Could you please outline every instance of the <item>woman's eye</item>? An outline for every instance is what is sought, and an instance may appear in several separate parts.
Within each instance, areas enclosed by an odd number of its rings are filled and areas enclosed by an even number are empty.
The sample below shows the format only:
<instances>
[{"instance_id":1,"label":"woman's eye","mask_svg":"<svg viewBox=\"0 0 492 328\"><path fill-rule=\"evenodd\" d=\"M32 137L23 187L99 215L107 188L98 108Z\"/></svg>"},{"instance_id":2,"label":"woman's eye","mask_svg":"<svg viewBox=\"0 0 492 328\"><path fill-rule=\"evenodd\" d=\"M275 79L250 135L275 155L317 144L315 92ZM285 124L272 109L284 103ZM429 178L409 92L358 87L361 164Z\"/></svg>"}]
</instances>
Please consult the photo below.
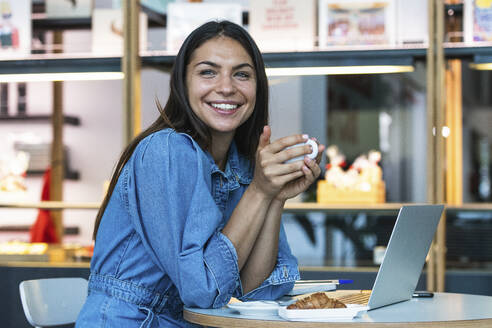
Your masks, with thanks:
<instances>
[{"instance_id":1,"label":"woman's eye","mask_svg":"<svg viewBox=\"0 0 492 328\"><path fill-rule=\"evenodd\" d=\"M247 72L241 71L235 74L238 78L243 79L249 79L251 76L251 74Z\"/></svg>"},{"instance_id":2,"label":"woman's eye","mask_svg":"<svg viewBox=\"0 0 492 328\"><path fill-rule=\"evenodd\" d=\"M202 76L211 77L209 76L214 76L215 74L215 72L213 70L209 69L204 69L206 70L202 70L198 73Z\"/></svg>"}]
</instances>

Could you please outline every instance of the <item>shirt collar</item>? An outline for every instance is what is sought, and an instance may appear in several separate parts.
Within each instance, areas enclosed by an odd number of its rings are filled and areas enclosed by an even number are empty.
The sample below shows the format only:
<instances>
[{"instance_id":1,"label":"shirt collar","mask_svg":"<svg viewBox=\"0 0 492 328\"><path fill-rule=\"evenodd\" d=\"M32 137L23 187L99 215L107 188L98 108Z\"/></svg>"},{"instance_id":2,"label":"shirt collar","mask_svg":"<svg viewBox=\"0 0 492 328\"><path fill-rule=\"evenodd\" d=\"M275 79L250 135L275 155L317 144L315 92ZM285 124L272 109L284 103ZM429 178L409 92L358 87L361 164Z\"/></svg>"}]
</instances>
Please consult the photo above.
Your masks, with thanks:
<instances>
[{"instance_id":1,"label":"shirt collar","mask_svg":"<svg viewBox=\"0 0 492 328\"><path fill-rule=\"evenodd\" d=\"M225 172L221 172L217 165L215 163L210 153L206 152L212 164L211 169L211 173L219 172L225 175L225 176L230 182L235 180L243 184L247 184L251 183L252 179L252 170L253 166L247 158L243 155L239 153L236 145L233 140L229 149L228 158L225 169Z\"/></svg>"}]
</instances>

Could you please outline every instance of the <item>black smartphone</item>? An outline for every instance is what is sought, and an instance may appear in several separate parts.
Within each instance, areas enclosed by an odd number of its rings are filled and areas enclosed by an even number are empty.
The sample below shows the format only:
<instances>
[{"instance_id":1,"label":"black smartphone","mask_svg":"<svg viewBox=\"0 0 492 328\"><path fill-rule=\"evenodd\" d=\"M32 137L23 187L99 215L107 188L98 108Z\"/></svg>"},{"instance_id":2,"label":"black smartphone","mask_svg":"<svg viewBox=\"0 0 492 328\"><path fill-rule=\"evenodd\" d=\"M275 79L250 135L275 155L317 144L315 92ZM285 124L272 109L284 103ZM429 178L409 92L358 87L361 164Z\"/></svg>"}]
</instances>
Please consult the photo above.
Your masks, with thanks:
<instances>
[{"instance_id":1,"label":"black smartphone","mask_svg":"<svg viewBox=\"0 0 492 328\"><path fill-rule=\"evenodd\" d=\"M433 292L425 291L416 291L413 293L413 297L416 298L431 298L435 295L434 294Z\"/></svg>"}]
</instances>

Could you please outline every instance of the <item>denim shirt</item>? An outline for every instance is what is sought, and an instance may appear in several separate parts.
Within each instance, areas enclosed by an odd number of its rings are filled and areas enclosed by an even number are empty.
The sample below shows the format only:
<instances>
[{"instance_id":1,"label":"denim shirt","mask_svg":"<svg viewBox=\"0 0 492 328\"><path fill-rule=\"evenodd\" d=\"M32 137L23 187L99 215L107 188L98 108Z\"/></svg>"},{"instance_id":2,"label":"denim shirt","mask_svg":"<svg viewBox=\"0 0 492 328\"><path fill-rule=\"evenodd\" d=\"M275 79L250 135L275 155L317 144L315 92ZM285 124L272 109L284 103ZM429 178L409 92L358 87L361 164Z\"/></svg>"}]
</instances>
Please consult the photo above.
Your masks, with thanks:
<instances>
[{"instance_id":1,"label":"denim shirt","mask_svg":"<svg viewBox=\"0 0 492 328\"><path fill-rule=\"evenodd\" d=\"M258 287L244 295L242 289L236 251L230 240L221 232L252 179L253 171L249 161L238 152L234 142L230 147L225 173L219 169L208 152L204 152L190 136L170 129L165 129L152 134L142 140L122 170L101 221L97 235L89 282L88 298L77 320L77 327L194 327L182 318L183 307L218 308L226 305L232 296L243 300L276 299L291 290L295 280L299 279L297 261L291 252L282 226L280 233L277 262L272 274Z\"/></svg>"}]
</instances>

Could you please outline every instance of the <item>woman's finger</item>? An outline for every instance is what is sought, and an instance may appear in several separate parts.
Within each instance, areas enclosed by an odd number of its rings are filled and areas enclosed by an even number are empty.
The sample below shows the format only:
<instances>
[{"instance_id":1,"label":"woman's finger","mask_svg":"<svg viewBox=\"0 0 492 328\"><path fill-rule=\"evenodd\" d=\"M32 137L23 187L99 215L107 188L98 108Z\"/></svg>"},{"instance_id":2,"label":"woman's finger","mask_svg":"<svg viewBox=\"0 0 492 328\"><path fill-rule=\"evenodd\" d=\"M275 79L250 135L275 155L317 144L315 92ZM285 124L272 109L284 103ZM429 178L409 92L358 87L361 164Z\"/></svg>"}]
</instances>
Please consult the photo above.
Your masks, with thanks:
<instances>
[{"instance_id":1,"label":"woman's finger","mask_svg":"<svg viewBox=\"0 0 492 328\"><path fill-rule=\"evenodd\" d=\"M287 147L293 146L297 144L306 142L307 139L308 141L308 136L304 134L296 134L292 135L280 138L270 143L268 147L271 152L275 154L283 150Z\"/></svg>"},{"instance_id":2,"label":"woman's finger","mask_svg":"<svg viewBox=\"0 0 492 328\"><path fill-rule=\"evenodd\" d=\"M304 175L308 182L311 183L313 182L315 178L313 173L313 169L310 167L306 165L304 165L302 169L304 173ZM313 162L315 161L313 160L309 160Z\"/></svg>"},{"instance_id":3,"label":"woman's finger","mask_svg":"<svg viewBox=\"0 0 492 328\"><path fill-rule=\"evenodd\" d=\"M291 148L287 148L281 151L275 155L277 160L282 163L294 159L293 163L298 161L302 162L303 157L310 154L313 150L313 148L308 144L303 144L305 145L296 146ZM300 158L299 160L295 160L296 158Z\"/></svg>"},{"instance_id":4,"label":"woman's finger","mask_svg":"<svg viewBox=\"0 0 492 328\"><path fill-rule=\"evenodd\" d=\"M296 162L285 164L276 164L268 165L264 167L264 174L268 176L280 176L288 174L295 172L301 171L304 164L303 161L296 161Z\"/></svg>"},{"instance_id":5,"label":"woman's finger","mask_svg":"<svg viewBox=\"0 0 492 328\"><path fill-rule=\"evenodd\" d=\"M283 185L296 179L304 176L304 172L302 170L298 170L298 171L287 174L280 176L277 178L278 184Z\"/></svg>"},{"instance_id":6,"label":"woman's finger","mask_svg":"<svg viewBox=\"0 0 492 328\"><path fill-rule=\"evenodd\" d=\"M307 169L309 169L311 176L312 174L313 180L313 181L318 177L321 172L321 170L317 162L313 159L306 157L304 160L305 165Z\"/></svg>"}]
</instances>

